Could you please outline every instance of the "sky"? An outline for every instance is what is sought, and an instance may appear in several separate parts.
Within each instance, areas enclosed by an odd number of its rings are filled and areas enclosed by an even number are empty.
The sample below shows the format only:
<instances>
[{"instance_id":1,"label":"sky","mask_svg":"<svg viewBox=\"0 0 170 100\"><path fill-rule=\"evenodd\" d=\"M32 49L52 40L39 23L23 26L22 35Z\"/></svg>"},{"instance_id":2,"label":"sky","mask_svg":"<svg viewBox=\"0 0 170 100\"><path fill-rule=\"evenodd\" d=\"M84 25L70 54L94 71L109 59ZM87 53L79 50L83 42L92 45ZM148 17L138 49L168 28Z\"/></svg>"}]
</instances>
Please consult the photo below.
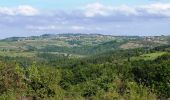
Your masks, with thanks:
<instances>
[{"instance_id":1,"label":"sky","mask_svg":"<svg viewBox=\"0 0 170 100\"><path fill-rule=\"evenodd\" d=\"M138 35L142 36L157 35L170 35L170 0L1 0L0 7L0 38L4 38L14 36L28 36L46 34L69 33L93 33L115 35Z\"/></svg>"}]
</instances>

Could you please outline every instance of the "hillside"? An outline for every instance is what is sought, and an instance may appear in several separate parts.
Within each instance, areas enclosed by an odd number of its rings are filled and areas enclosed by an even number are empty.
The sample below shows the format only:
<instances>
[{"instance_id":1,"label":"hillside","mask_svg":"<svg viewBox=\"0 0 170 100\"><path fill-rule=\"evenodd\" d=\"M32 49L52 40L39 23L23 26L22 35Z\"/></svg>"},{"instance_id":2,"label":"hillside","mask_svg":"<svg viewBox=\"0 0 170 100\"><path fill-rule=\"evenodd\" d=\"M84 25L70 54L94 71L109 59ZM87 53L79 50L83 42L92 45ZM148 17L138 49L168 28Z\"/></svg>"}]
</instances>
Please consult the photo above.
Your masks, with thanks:
<instances>
[{"instance_id":1,"label":"hillside","mask_svg":"<svg viewBox=\"0 0 170 100\"><path fill-rule=\"evenodd\" d=\"M37 100L121 100L119 99L128 100L154 100L158 99L163 100L170 98L170 52L170 37L166 36L143 37L137 36L115 36L95 34L46 34L41 36L23 37L13 37L1 40L0 43L0 100L18 100L22 99Z\"/></svg>"},{"instance_id":2,"label":"hillside","mask_svg":"<svg viewBox=\"0 0 170 100\"><path fill-rule=\"evenodd\" d=\"M151 48L162 45L168 45L170 41L170 37L166 36L145 37L133 36L113 36L109 35L91 34L45 34L41 36L23 37L13 37L4 39L0 41L0 55L7 54L13 56L17 55L30 56L35 56L35 53L40 52L49 52L55 54L63 54L83 56L88 55L95 54L112 50L125 49L130 49L142 47L147 47ZM25 55L22 54L24 53Z\"/></svg>"}]
</instances>

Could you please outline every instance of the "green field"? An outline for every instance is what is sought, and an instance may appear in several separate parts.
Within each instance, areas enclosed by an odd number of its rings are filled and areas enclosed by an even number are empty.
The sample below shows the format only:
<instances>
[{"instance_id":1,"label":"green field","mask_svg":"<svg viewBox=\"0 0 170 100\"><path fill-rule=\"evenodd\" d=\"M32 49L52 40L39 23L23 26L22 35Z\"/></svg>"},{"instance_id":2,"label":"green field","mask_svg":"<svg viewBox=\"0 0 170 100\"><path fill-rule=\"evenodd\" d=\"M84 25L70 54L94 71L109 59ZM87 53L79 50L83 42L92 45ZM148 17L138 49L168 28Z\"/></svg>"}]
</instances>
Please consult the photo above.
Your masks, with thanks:
<instances>
[{"instance_id":1,"label":"green field","mask_svg":"<svg viewBox=\"0 0 170 100\"><path fill-rule=\"evenodd\" d=\"M132 57L132 60L153 60L159 57L160 56L161 56L167 53L168 52L156 52L154 53L144 54L137 57Z\"/></svg>"},{"instance_id":2,"label":"green field","mask_svg":"<svg viewBox=\"0 0 170 100\"><path fill-rule=\"evenodd\" d=\"M13 57L35 57L36 56L36 52L13 52L15 51L6 52L0 51L0 56L4 56Z\"/></svg>"}]
</instances>

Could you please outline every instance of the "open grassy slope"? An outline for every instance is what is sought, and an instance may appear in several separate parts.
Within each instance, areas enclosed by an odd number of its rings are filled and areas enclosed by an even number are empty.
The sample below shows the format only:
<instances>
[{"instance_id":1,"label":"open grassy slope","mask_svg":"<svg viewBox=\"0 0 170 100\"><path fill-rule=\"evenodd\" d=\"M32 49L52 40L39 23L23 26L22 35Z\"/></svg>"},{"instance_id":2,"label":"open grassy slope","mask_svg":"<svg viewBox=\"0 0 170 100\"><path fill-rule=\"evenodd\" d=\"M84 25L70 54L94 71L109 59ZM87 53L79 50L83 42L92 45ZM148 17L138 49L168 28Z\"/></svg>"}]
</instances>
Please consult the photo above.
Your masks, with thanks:
<instances>
[{"instance_id":1,"label":"open grassy slope","mask_svg":"<svg viewBox=\"0 0 170 100\"><path fill-rule=\"evenodd\" d=\"M153 60L167 53L168 52L156 52L154 53L143 54L141 55L136 57L132 57L132 60Z\"/></svg>"},{"instance_id":2,"label":"open grassy slope","mask_svg":"<svg viewBox=\"0 0 170 100\"><path fill-rule=\"evenodd\" d=\"M106 52L111 50L128 49L138 48L143 47L147 47L152 48L157 46L164 45L168 44L170 40L168 36L153 37L149 37L129 36L113 36L109 35L91 34L46 34L41 36L23 37L13 37L1 40L0 43L0 55L5 56L5 55L10 56L32 56L36 55L37 52L51 52L57 54L62 54L76 56L85 56L103 52Z\"/></svg>"}]
</instances>

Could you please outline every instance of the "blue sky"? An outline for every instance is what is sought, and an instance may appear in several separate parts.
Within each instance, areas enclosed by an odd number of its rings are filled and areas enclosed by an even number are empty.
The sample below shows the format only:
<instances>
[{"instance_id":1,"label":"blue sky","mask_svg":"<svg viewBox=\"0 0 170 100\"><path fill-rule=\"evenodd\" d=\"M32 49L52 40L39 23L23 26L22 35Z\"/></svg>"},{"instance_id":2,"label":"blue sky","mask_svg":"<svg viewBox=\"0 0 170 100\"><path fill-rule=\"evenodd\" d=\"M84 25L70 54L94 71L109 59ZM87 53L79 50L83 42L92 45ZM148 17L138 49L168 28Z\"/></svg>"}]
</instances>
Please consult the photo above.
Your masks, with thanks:
<instances>
[{"instance_id":1,"label":"blue sky","mask_svg":"<svg viewBox=\"0 0 170 100\"><path fill-rule=\"evenodd\" d=\"M96 33L116 35L170 35L170 31L168 26L170 26L170 0L2 0L0 4L0 38L4 38L12 36L22 36L39 35L47 33Z\"/></svg>"},{"instance_id":2,"label":"blue sky","mask_svg":"<svg viewBox=\"0 0 170 100\"><path fill-rule=\"evenodd\" d=\"M2 0L0 4L0 6L11 7L13 7L21 5L30 5L34 7L36 7L42 9L74 9L81 6L92 3L97 2L99 2L103 4L107 4L115 6L115 5L119 5L126 4L131 6L135 6L145 4L149 4L157 2L168 3L170 2L169 0Z\"/></svg>"}]
</instances>

